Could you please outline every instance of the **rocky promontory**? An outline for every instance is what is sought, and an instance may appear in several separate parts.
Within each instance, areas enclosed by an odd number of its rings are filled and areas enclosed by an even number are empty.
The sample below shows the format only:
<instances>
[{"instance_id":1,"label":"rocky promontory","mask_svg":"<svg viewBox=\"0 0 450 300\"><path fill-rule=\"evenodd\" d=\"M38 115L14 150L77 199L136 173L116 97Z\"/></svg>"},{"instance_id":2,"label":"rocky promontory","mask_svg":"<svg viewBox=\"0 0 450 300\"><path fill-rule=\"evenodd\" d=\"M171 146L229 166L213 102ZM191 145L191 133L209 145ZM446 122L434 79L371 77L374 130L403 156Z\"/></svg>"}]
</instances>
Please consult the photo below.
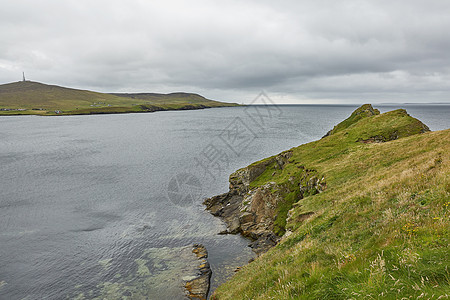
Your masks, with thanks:
<instances>
[{"instance_id":1,"label":"rocky promontory","mask_svg":"<svg viewBox=\"0 0 450 300\"><path fill-rule=\"evenodd\" d=\"M305 211L299 214L292 215L291 209L303 198L320 193L327 188L326 178L315 169L305 165L301 158L299 159L292 157L296 150L292 149L254 163L233 173L229 179L229 192L204 200L207 209L212 214L223 219L228 228L220 234L241 234L251 240L250 246L257 255L262 254L279 242L282 236L291 234L286 228L286 224L290 220L302 222L314 214L314 211ZM380 143L395 140L399 138L430 131L428 127L420 121L409 116L403 108L382 114L370 104L364 104L353 112L349 117L337 125L322 138L325 142L338 138L343 138L342 144L355 145L361 143ZM387 123L387 126L376 126L377 123Z\"/></svg>"},{"instance_id":2,"label":"rocky promontory","mask_svg":"<svg viewBox=\"0 0 450 300\"><path fill-rule=\"evenodd\" d=\"M252 239L252 247L259 255L275 244L270 250L254 259L252 263L241 267L230 279L215 290L210 299L356 299L365 298L443 299L448 297L448 236L449 180L450 161L446 153L450 153L450 129L431 133L428 127L419 120L412 117L403 109L380 113L367 103L358 109L321 139L294 148L241 169L231 175L229 192L206 200L207 209L213 214L222 218L227 225L226 233L240 233Z\"/></svg>"},{"instance_id":3,"label":"rocky promontory","mask_svg":"<svg viewBox=\"0 0 450 300\"><path fill-rule=\"evenodd\" d=\"M240 233L251 240L250 246L258 256L278 243L285 229L279 224L285 222L287 215L278 208L286 203L284 196L295 190L297 201L305 195L320 192L327 187L323 177L318 176L317 171L300 166L296 166L302 174L301 180L293 179L287 184L280 184L270 181L261 186L257 186L253 184L256 179L264 173L273 172L269 175L275 176L276 172L284 169L286 165L291 163L292 151L287 151L280 154L261 161L239 170L232 174L229 180L230 184L228 192L205 200L206 209L212 214L223 219L228 228L220 234L236 234Z\"/></svg>"}]
</instances>

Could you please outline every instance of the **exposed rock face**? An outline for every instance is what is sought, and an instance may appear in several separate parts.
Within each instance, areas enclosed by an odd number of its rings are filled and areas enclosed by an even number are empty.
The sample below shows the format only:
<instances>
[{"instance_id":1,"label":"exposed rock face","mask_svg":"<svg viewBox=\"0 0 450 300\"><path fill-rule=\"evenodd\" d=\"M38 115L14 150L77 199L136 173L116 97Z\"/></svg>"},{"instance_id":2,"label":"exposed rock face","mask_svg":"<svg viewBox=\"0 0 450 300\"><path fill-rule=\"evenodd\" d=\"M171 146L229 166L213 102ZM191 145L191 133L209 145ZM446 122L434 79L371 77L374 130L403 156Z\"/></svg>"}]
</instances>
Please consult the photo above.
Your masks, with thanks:
<instances>
[{"instance_id":1,"label":"exposed rock face","mask_svg":"<svg viewBox=\"0 0 450 300\"><path fill-rule=\"evenodd\" d=\"M195 299L202 300L206 300L209 292L210 284L210 280L212 272L209 264L207 260L208 254L206 249L203 245L195 244L192 251L198 257L199 263L199 267L198 265L199 272L197 277L193 279L186 282L185 286L187 293L188 298L193 300Z\"/></svg>"},{"instance_id":2,"label":"exposed rock face","mask_svg":"<svg viewBox=\"0 0 450 300\"><path fill-rule=\"evenodd\" d=\"M278 243L281 237L274 233L274 223L277 217L278 206L284 201L283 194L290 192L291 186L279 185L274 182L269 182L264 185L252 188L249 184L265 172L268 166L273 166L277 169L283 169L286 164L290 163L289 160L292 155L292 151L287 151L263 161L251 165L237 171L230 176L230 189L228 193L216 196L205 200L204 203L209 211L215 216L221 217L227 225L227 229L221 234L235 234L240 233L244 236L252 240L250 246L257 255L260 255ZM294 186L301 198L306 191L314 190L318 192L324 189L326 186L323 178L313 176L302 185ZM303 174L309 174L309 170L305 169Z\"/></svg>"}]
</instances>

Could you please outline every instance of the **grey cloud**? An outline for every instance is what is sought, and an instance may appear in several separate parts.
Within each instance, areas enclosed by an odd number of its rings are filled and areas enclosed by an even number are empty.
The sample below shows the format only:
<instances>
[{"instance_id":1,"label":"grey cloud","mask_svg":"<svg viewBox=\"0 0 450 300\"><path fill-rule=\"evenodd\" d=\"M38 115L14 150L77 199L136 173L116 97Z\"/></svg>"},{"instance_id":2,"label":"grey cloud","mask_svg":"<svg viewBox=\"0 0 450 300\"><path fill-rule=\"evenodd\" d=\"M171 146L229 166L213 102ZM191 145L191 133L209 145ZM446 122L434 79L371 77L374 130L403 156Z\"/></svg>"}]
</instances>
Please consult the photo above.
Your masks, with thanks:
<instances>
[{"instance_id":1,"label":"grey cloud","mask_svg":"<svg viewBox=\"0 0 450 300\"><path fill-rule=\"evenodd\" d=\"M345 101L372 97L372 101L382 101L396 97L413 101L448 101L450 69L450 16L450 2L443 0L419 1L369 1L265 1L180 1L172 0L164 2L103 0L83 1L62 1L50 0L34 1L18 0L3 4L0 13L0 82L9 82L19 79L23 69L33 80L108 92L119 91L143 91L168 92L178 90L201 92L210 97L240 102L252 100L247 97L263 89L281 97L311 102L328 100Z\"/></svg>"}]
</instances>

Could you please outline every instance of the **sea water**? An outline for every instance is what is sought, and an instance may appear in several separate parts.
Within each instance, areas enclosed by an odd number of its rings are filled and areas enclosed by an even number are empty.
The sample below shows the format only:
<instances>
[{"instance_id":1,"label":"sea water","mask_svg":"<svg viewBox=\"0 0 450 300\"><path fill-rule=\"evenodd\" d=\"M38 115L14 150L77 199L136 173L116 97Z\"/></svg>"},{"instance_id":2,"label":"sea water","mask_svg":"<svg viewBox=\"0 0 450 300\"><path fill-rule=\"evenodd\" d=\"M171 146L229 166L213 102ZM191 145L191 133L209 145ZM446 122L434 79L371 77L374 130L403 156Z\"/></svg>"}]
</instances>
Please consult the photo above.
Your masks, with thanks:
<instances>
[{"instance_id":1,"label":"sea water","mask_svg":"<svg viewBox=\"0 0 450 300\"><path fill-rule=\"evenodd\" d=\"M235 268L246 263L253 255L247 241L238 235L217 235L226 228L221 221L203 210L202 199L228 191L228 177L232 172L253 162L288 149L320 138L335 125L351 114L357 105L291 105L287 106L218 108L192 111L176 111L141 114L41 117L35 116L0 117L0 299L183 299L183 279L188 278L195 262L190 252L193 243L203 243L207 248L213 273L212 290L232 275ZM434 130L450 128L450 105L374 105L383 112L402 107Z\"/></svg>"}]
</instances>

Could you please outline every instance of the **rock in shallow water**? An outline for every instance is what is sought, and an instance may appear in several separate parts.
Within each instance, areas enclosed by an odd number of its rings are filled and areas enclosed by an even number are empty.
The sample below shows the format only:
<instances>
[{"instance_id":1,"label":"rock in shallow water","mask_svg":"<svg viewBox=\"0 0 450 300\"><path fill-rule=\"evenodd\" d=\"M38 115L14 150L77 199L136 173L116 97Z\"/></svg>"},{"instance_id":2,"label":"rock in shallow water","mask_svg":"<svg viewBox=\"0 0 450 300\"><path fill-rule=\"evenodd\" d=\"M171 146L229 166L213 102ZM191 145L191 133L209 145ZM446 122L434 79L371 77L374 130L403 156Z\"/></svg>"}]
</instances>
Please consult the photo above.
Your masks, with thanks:
<instances>
[{"instance_id":1,"label":"rock in shallow water","mask_svg":"<svg viewBox=\"0 0 450 300\"><path fill-rule=\"evenodd\" d=\"M188 298L193 300L196 299L202 300L206 300L209 292L210 284L210 280L212 273L210 266L207 260L208 254L206 249L203 245L199 244L195 244L193 248L192 252L197 256L199 265L198 266L199 273L194 279L189 280L185 283L185 287L187 294Z\"/></svg>"}]
</instances>

